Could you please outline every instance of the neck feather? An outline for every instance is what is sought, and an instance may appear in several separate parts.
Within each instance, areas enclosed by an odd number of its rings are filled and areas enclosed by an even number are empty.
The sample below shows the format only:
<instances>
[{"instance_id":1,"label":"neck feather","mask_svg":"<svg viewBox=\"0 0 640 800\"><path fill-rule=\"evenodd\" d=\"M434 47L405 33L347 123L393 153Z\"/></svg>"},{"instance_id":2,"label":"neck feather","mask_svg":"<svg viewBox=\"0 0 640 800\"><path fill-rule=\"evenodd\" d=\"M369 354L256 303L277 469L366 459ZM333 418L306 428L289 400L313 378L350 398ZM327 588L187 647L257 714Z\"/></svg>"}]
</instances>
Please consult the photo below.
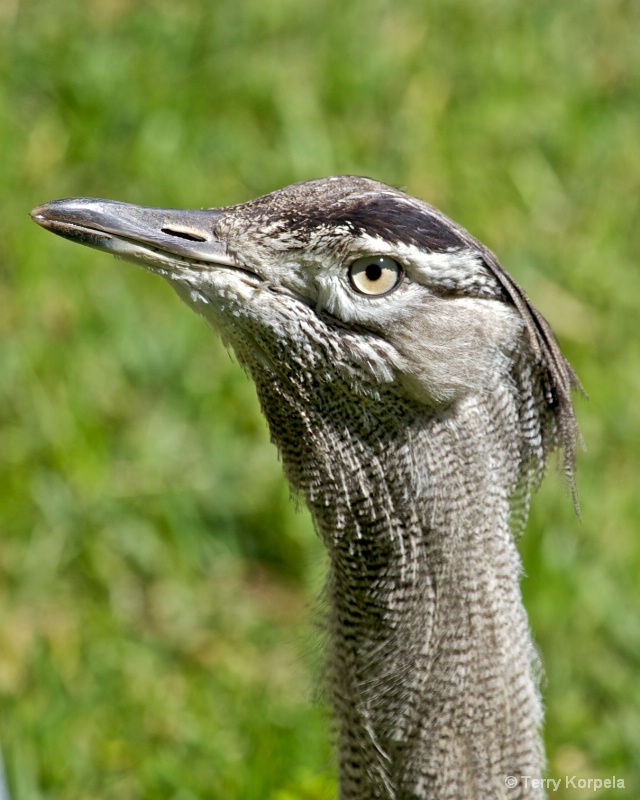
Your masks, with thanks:
<instances>
[{"instance_id":1,"label":"neck feather","mask_svg":"<svg viewBox=\"0 0 640 800\"><path fill-rule=\"evenodd\" d=\"M292 485L302 489L329 554L330 572L328 585L331 689L337 727L341 800L418 800L539 797L533 789L507 784L508 776L541 777L543 758L539 730L542 714L535 676L536 658L519 589L521 566L510 525L514 493L525 480L518 438L518 406L506 389L485 396L465 398L446 411L436 412L395 404L393 417L380 419L375 412L388 403L349 413L344 406L329 414L323 405L321 414L262 401Z\"/></svg>"}]
</instances>

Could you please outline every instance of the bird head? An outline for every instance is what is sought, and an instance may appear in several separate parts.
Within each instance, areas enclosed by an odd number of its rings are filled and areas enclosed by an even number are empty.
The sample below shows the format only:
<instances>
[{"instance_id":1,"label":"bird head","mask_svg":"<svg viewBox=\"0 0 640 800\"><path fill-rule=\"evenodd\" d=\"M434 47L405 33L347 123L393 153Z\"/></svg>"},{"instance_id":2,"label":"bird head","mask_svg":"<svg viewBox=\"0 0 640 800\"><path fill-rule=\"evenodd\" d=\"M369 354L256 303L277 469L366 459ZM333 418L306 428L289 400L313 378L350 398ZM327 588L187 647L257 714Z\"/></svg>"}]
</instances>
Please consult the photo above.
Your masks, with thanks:
<instances>
[{"instance_id":1,"label":"bird head","mask_svg":"<svg viewBox=\"0 0 640 800\"><path fill-rule=\"evenodd\" d=\"M559 349L549 326L487 248L438 210L390 186L366 178L342 176L298 183L242 204L216 209L193 210L157 209L98 199L59 200L34 208L32 219L56 234L136 263L166 279L186 302L211 323L260 386L278 386L292 402L314 403L317 387L337 383L351 396L377 401L383 392L387 400L441 410L473 394L485 394L504 383L518 384L513 371L526 365L553 431L549 449L562 444L571 464L577 436L570 391L578 380Z\"/></svg>"}]
</instances>

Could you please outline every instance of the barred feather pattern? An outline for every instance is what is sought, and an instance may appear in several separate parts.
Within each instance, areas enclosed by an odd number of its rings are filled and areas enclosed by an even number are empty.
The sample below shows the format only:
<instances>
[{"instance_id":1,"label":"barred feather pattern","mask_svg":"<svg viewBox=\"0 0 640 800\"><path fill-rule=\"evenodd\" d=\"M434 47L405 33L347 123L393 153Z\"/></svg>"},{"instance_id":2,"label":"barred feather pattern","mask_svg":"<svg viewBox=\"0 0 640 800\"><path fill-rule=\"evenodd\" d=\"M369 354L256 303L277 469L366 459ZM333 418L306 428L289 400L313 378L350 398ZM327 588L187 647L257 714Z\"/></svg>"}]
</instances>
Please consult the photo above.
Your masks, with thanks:
<instances>
[{"instance_id":1,"label":"barred feather pattern","mask_svg":"<svg viewBox=\"0 0 640 800\"><path fill-rule=\"evenodd\" d=\"M515 493L525 502L541 475L546 454L558 434L551 419L544 419L535 395L500 386L487 397L469 397L447 410L429 410L407 401L400 403L396 392L355 398L347 384L317 382L305 371L318 353L303 355L291 371L292 381L256 379L260 399L292 485L303 491L329 553L328 624L330 643L330 689L337 720L341 799L346 800L472 799L542 797L542 791L506 785L508 776L541 777L544 759L539 734L542 716L536 678L538 665L519 591L520 562L510 524ZM525 369L519 380L530 387Z\"/></svg>"}]
</instances>

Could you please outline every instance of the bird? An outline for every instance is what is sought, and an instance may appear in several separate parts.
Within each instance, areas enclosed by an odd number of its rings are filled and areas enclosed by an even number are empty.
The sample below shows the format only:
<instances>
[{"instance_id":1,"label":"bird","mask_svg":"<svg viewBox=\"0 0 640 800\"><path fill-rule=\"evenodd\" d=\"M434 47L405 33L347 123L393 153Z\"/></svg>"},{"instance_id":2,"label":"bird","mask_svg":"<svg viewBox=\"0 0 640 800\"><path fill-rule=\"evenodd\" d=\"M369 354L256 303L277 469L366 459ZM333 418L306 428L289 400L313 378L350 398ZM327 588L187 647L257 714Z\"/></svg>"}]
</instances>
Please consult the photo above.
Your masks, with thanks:
<instances>
[{"instance_id":1,"label":"bird","mask_svg":"<svg viewBox=\"0 0 640 800\"><path fill-rule=\"evenodd\" d=\"M356 175L301 181L244 203L218 208L190 210L152 208L96 198L76 198L49 202L32 210L32 220L53 233L138 264L167 280L183 301L210 324L254 382L259 402L292 489L303 496L328 555L326 598L327 693L334 713L339 800L530 800L544 797L545 757L541 734L540 660L532 638L520 588L522 567L516 543L551 454L557 452L575 498L576 449L581 441L571 394L581 386L546 320L486 246L436 208L390 185Z\"/></svg>"}]
</instances>

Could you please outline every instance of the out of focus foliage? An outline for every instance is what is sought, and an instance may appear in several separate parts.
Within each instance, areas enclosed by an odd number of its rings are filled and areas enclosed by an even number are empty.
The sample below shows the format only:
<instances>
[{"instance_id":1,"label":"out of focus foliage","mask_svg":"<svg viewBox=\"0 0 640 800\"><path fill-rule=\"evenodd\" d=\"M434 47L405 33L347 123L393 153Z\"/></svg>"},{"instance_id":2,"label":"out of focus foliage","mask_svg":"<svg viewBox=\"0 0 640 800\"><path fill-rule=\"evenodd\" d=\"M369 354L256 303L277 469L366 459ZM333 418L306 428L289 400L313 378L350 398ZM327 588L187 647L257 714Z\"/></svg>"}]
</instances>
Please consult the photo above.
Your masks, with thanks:
<instances>
[{"instance_id":1,"label":"out of focus foliage","mask_svg":"<svg viewBox=\"0 0 640 800\"><path fill-rule=\"evenodd\" d=\"M538 498L521 544L527 576L522 586L545 666L546 735L551 776L623 777L628 798L640 796L639 452L640 448L640 224L640 5L629 0L517 3L501 0L264 1L0 0L0 734L14 800L160 799L325 800L335 794L326 710L311 702L320 673L312 600L320 585L324 558L305 514L294 512L249 382L210 332L160 281L130 266L47 235L28 220L27 211L39 202L65 196L94 195L153 205L196 207L236 203L296 180L336 173L363 174L397 184L441 207L491 246L553 324L591 399L576 402L588 451L578 459L582 520L575 518L562 478L552 473ZM554 797L579 798L575 789L561 789Z\"/></svg>"}]
</instances>

